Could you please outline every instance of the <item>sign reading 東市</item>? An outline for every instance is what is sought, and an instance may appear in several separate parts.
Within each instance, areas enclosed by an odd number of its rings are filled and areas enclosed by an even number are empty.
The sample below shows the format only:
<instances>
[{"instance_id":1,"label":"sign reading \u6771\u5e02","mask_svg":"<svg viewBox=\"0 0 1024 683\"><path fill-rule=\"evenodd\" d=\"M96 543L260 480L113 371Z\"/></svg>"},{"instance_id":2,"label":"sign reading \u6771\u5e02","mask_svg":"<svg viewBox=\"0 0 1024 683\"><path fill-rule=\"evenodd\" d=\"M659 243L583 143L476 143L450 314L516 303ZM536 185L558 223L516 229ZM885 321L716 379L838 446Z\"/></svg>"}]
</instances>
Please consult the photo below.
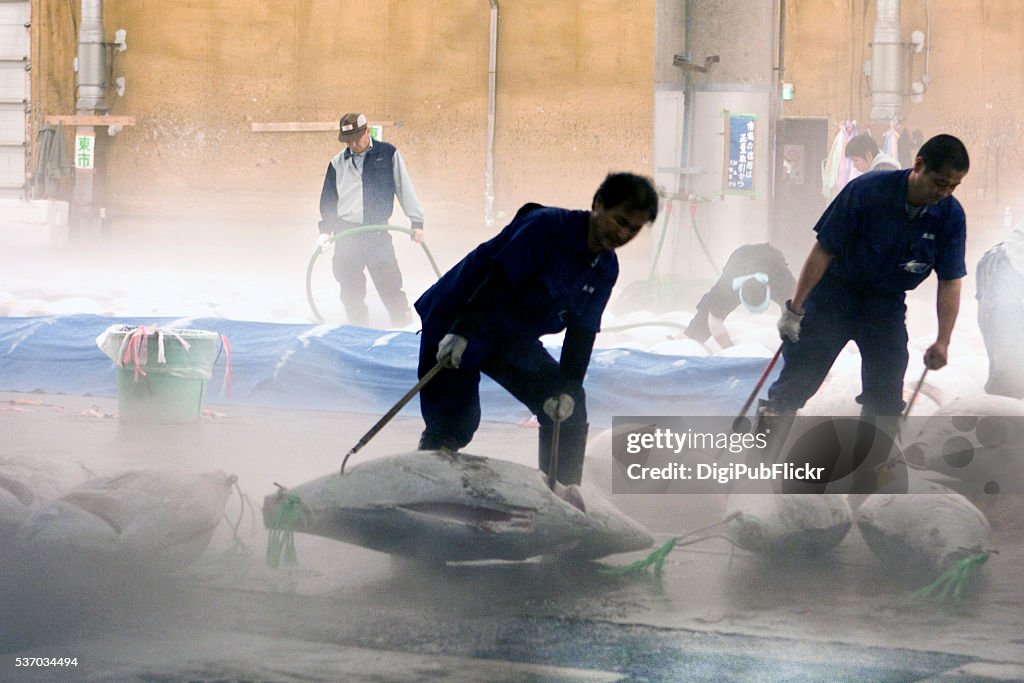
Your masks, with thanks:
<instances>
[{"instance_id":1,"label":"sign reading \u6771\u5e02","mask_svg":"<svg viewBox=\"0 0 1024 683\"><path fill-rule=\"evenodd\" d=\"M75 138L75 147L74 152L75 168L81 170L94 170L95 166L95 134L77 134Z\"/></svg>"}]
</instances>

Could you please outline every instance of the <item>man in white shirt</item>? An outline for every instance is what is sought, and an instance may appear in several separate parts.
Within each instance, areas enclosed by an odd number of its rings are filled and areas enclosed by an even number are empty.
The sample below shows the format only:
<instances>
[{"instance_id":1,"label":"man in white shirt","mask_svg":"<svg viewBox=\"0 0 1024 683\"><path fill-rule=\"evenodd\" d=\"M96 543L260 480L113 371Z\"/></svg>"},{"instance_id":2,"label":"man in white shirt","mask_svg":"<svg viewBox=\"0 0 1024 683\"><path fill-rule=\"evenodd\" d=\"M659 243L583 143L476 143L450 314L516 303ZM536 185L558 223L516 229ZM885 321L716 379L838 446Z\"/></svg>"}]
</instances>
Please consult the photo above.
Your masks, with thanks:
<instances>
[{"instance_id":1,"label":"man in white shirt","mask_svg":"<svg viewBox=\"0 0 1024 683\"><path fill-rule=\"evenodd\" d=\"M845 156L850 159L857 171L861 173L878 170L900 170L899 161L887 154L880 152L876 142L869 133L862 133L848 140L845 150Z\"/></svg>"},{"instance_id":2,"label":"man in white shirt","mask_svg":"<svg viewBox=\"0 0 1024 683\"><path fill-rule=\"evenodd\" d=\"M411 224L413 241L422 243L424 215L400 154L392 144L372 139L365 114L346 113L339 123L339 140L347 146L328 163L320 199L319 245L324 248L332 235L365 225L386 225L392 214L396 196ZM411 315L390 233L382 231L361 233L336 240L333 264L334 275L340 286L340 296L350 324L366 326L369 321L364 270L368 271L395 327L403 327L411 322Z\"/></svg>"},{"instance_id":3,"label":"man in white shirt","mask_svg":"<svg viewBox=\"0 0 1024 683\"><path fill-rule=\"evenodd\" d=\"M989 374L985 387L986 393L1019 399L1024 398L1024 350L1020 344L1024 334L1024 220L1015 225L1003 242L998 243L983 255L976 269L977 277L978 322L989 360Z\"/></svg>"}]
</instances>

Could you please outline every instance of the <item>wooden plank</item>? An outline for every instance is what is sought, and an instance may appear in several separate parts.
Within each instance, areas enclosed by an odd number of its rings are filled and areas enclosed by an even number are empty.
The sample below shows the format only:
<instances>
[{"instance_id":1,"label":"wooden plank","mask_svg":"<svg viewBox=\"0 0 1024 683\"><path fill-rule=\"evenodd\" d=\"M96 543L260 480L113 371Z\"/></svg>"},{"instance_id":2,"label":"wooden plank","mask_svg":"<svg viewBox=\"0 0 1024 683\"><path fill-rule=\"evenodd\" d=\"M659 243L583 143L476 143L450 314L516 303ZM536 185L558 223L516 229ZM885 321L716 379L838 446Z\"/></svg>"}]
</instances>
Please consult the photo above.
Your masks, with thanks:
<instances>
[{"instance_id":1,"label":"wooden plank","mask_svg":"<svg viewBox=\"0 0 1024 683\"><path fill-rule=\"evenodd\" d=\"M340 129L338 121L320 122L251 122L251 132L316 132L331 131L336 132ZM392 121L369 121L369 125L374 125L387 127L398 125Z\"/></svg>"},{"instance_id":2,"label":"wooden plank","mask_svg":"<svg viewBox=\"0 0 1024 683\"><path fill-rule=\"evenodd\" d=\"M134 116L122 116L70 115L48 115L45 120L48 125L55 125L60 124L80 126L109 126L113 125L132 126L136 125L136 120Z\"/></svg>"}]
</instances>

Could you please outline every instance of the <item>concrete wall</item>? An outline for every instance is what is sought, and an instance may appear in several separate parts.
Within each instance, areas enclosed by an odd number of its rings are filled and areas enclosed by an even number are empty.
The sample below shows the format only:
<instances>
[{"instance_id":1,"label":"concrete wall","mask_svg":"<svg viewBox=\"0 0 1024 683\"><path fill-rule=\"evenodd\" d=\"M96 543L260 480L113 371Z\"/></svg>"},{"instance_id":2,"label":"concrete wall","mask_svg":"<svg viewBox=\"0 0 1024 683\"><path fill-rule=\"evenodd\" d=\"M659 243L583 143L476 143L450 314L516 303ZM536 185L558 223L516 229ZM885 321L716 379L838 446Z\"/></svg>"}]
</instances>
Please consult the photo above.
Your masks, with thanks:
<instances>
[{"instance_id":1,"label":"concrete wall","mask_svg":"<svg viewBox=\"0 0 1024 683\"><path fill-rule=\"evenodd\" d=\"M662 169L669 163L686 168L688 172L675 178L661 169L655 177L664 188L678 193L658 267L662 274L674 274L691 281L713 280L731 252L743 243L766 241L771 197L771 111L773 95L774 3L739 0L684 0L659 3L656 62L658 115L656 132L657 168ZM756 115L754 196L726 195L723 190L725 111ZM681 90L688 101L689 135L684 142L670 130L675 98ZM683 152L676 161L662 146L681 146ZM693 68L673 64L674 53L688 58ZM693 221L687 196L700 195ZM688 20L690 44L685 43ZM718 58L709 64L708 57Z\"/></svg>"},{"instance_id":2,"label":"concrete wall","mask_svg":"<svg viewBox=\"0 0 1024 683\"><path fill-rule=\"evenodd\" d=\"M240 4L231 0L105 2L105 26L110 37L117 28L127 29L128 52L115 54L113 71L128 81L124 98L111 97L111 113L137 116L137 125L107 142L102 161L109 223L114 226L185 217L207 220L314 225L324 168L340 147L333 132L253 133L252 122L335 121L346 110L363 110L372 119L397 123L383 134L403 152L430 224L483 226L487 116L489 4L486 0L251 0ZM526 200L585 208L601 179L610 169L650 173L654 1L574 0L554 3L540 0L500 1L495 154L495 210L509 215ZM49 27L40 38L48 55L46 113L74 113L73 78L70 72L78 4L36 1Z\"/></svg>"},{"instance_id":3,"label":"concrete wall","mask_svg":"<svg viewBox=\"0 0 1024 683\"><path fill-rule=\"evenodd\" d=\"M1008 205L1017 219L1024 215L1024 118L1024 2L1013 0L905 0L901 3L902 37L909 42L912 30L930 31L927 56L931 80L920 104L904 101L905 129L922 131L925 138L942 132L958 135L967 145L972 161L971 170L956 195L967 209L969 231L981 241L1001 239L1003 213ZM874 3L870 0L786 0L785 80L795 83L796 97L785 105L786 115L828 115L836 125L844 119L856 119L861 126L867 123L871 105L869 85L863 71L863 62L871 57L869 44L874 21ZM924 72L926 52L913 55L912 80L920 80Z\"/></svg>"},{"instance_id":4,"label":"concrete wall","mask_svg":"<svg viewBox=\"0 0 1024 683\"><path fill-rule=\"evenodd\" d=\"M107 34L127 28L129 51L115 54L113 72L128 79L125 98L111 97L111 113L136 115L139 124L106 141L100 152L112 228L179 216L264 224L269 231L314 221L323 167L339 145L331 133L251 133L251 122L336 120L343 111L363 108L372 118L400 123L385 135L402 149L431 220L457 225L482 225L487 114L487 55L489 3L482 0L251 0L242 4L227 0L109 0L104 4ZM652 173L654 84L670 81L672 67L655 58L655 16L680 27L685 0L501 0L495 164L496 210L508 213L527 200L585 207L602 175L615 168ZM928 59L931 81L921 103L905 105L907 130L961 135L972 153L972 169L958 195L967 207L973 230L1000 229L1005 206L1024 217L1024 122L1024 2L1015 0L903 0L904 39L912 29L930 30ZM871 104L862 62L870 56L874 0L786 0L785 80L795 83L797 97L783 106L784 115L866 120ZM705 83L772 85L765 41L774 39L778 0L727 1L691 0L698 23L693 45L658 49L723 56ZM74 78L70 68L75 49L79 3L33 0L33 123L38 126L44 114L74 113ZM913 56L914 80L923 75L924 55ZM694 130L694 135L713 136L718 130Z\"/></svg>"}]
</instances>

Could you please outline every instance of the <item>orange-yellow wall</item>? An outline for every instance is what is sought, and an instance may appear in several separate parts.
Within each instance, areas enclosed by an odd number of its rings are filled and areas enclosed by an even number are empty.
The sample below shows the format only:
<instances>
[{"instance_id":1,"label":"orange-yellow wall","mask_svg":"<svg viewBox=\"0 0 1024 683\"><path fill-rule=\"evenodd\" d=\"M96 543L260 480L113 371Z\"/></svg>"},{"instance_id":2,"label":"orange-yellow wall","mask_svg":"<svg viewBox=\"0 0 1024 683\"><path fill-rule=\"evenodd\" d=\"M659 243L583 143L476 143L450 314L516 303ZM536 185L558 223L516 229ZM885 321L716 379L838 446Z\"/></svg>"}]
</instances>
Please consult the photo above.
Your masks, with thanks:
<instances>
[{"instance_id":1,"label":"orange-yellow wall","mask_svg":"<svg viewBox=\"0 0 1024 683\"><path fill-rule=\"evenodd\" d=\"M137 126L103 141L101 167L106 193L103 202L113 223L202 214L211 218L295 224L316 220L316 203L325 163L339 148L331 132L252 133L251 122L334 121L345 110L365 110L372 119L398 122L384 134L402 150L430 219L456 225L480 224L484 214L489 4L481 0L174 0L107 0L104 25L109 39L117 28L128 29L128 52L114 53L113 74L127 78L126 96L110 96L110 113L137 116ZM651 173L653 75L655 56L655 0L500 0L495 151L495 209L507 213L529 200L584 207L602 176L611 169ZM906 104L906 126L929 135L946 131L963 137L972 155L972 169L959 193L973 223L998 224L1006 206L1024 217L1024 82L1024 2L1015 0L903 0L903 37L930 24L929 87L921 104ZM796 86L796 98L784 104L784 115L866 120L871 104L862 62L870 56L874 0L786 0L785 77ZM74 77L71 71L80 2L33 0L33 123L39 126L43 115L74 112ZM700 35L703 45L743 40L724 29L721 36ZM914 79L922 77L924 53L914 55ZM716 31L709 21L697 31Z\"/></svg>"},{"instance_id":2,"label":"orange-yellow wall","mask_svg":"<svg viewBox=\"0 0 1024 683\"><path fill-rule=\"evenodd\" d=\"M1003 212L1008 205L1017 218L1024 217L1024 1L1006 0L903 0L901 7L902 37L909 42L912 30L931 31L927 64L931 81L921 103L904 103L905 126L909 130L920 129L926 138L938 133L957 134L965 143L971 156L971 170L956 194L967 210L971 231L991 231L995 240L1001 234ZM797 98L785 104L785 115L828 115L835 124L845 119L855 119L863 128L871 110L870 89L863 71L864 60L870 60L875 2L871 0L787 0L785 80L795 84ZM925 52L913 54L912 77L918 81L924 73Z\"/></svg>"},{"instance_id":3,"label":"orange-yellow wall","mask_svg":"<svg viewBox=\"0 0 1024 683\"><path fill-rule=\"evenodd\" d=\"M128 51L114 54L113 73L127 78L126 96L109 98L110 113L136 116L138 124L106 142L101 163L108 191L104 202L112 221L194 215L282 223L315 221L325 164L340 148L331 132L252 133L251 122L334 121L346 110L363 110L373 120L397 122L383 134L402 151L430 222L481 224L484 216L490 3L479 0L246 0L128 0L105 3L105 25L109 38L117 28L126 28ZM510 213L527 200L586 207L595 188L609 169L648 172L651 141L654 1L509 0L500 3L495 150L495 210ZM35 1L34 7L54 29L41 36L49 71L61 74L45 94L46 113L73 113L74 100L69 69L78 4Z\"/></svg>"}]
</instances>

